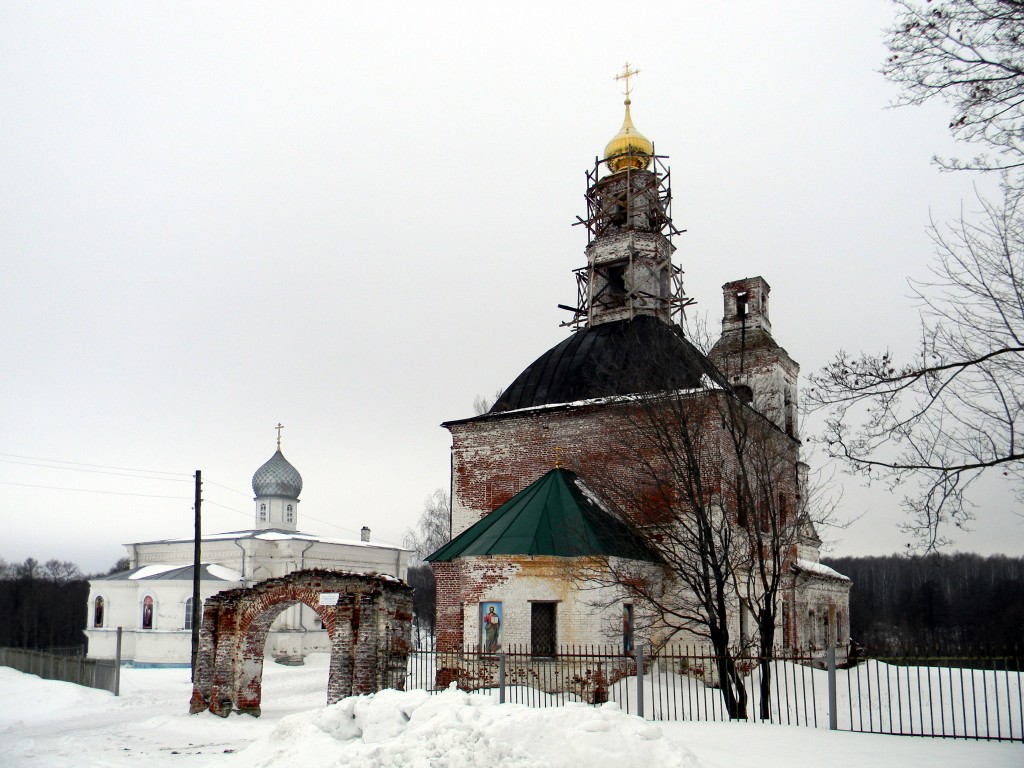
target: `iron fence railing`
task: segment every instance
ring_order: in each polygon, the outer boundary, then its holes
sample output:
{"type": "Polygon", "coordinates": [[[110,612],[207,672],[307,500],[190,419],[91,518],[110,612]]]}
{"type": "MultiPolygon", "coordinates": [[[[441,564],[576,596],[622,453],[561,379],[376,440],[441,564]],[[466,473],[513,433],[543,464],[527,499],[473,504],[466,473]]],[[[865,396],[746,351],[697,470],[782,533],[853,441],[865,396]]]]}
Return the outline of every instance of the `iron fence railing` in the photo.
{"type": "Polygon", "coordinates": [[[721,687],[719,657],[704,649],[683,646],[661,648],[655,653],[639,645],[634,652],[624,653],[620,647],[582,646],[559,647],[553,654],[538,655],[529,648],[511,646],[496,654],[484,654],[475,648],[456,651],[420,650],[410,654],[407,687],[435,691],[454,685],[463,690],[537,707],[559,706],[567,702],[616,703],[625,711],[652,720],[745,720],[863,732],[962,738],[1024,741],[1024,681],[1019,653],[899,653],[872,654],[861,649],[848,655],[846,649],[812,650],[781,649],[767,659],[738,653],[732,657],[745,688],[746,704],[730,713],[721,687]],[[762,700],[761,683],[767,675],[771,694],[762,700]]]}

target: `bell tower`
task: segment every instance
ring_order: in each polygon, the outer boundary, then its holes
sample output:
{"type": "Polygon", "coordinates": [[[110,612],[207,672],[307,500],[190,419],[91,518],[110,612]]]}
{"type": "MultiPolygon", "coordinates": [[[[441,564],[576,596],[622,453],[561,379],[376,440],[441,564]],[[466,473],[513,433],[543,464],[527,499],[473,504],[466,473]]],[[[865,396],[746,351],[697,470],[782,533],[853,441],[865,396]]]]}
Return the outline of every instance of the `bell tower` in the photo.
{"type": "Polygon", "coordinates": [[[577,220],[588,229],[587,265],[576,270],[578,302],[576,307],[561,307],[574,312],[573,319],[563,324],[577,328],[650,315],[670,324],[674,314],[693,301],[683,297],[682,270],[672,264],[673,246],[669,238],[680,232],[672,225],[670,173],[661,156],[656,155],[653,142],[636,129],[631,116],[630,79],[640,72],[627,64],[615,79],[625,81],[625,113],[621,129],[607,144],[603,156],[587,174],[587,218],[577,220]]]}
{"type": "Polygon", "coordinates": [[[740,395],[792,437],[799,438],[797,387],[799,366],[773,338],[769,314],[770,286],[762,276],[732,281],[723,285],[723,303],[722,334],[708,355],[740,395]]]}

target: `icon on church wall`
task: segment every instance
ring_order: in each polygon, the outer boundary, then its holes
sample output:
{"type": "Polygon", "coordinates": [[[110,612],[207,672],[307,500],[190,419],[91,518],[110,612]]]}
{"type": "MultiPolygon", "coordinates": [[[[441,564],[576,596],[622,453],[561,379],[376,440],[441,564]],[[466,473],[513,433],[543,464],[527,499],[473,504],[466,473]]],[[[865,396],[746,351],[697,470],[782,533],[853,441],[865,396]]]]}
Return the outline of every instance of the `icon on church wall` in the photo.
{"type": "Polygon", "coordinates": [[[146,596],[143,601],[142,624],[142,629],[153,629],[153,614],[154,602],[152,596],[146,596]]]}
{"type": "Polygon", "coordinates": [[[95,600],[94,615],[94,627],[103,627],[104,611],[104,600],[102,596],[97,596],[95,600]]]}
{"type": "Polygon", "coordinates": [[[502,602],[481,602],[480,607],[480,646],[483,653],[493,654],[501,652],[502,622],[502,602]]]}

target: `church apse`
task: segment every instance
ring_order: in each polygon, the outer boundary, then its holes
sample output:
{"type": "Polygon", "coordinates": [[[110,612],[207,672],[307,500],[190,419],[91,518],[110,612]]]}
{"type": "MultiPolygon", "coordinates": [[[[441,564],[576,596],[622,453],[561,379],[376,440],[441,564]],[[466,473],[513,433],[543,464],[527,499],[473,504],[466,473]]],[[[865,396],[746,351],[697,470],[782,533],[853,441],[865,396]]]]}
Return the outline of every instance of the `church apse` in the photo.
{"type": "Polygon", "coordinates": [[[205,602],[190,710],[194,714],[208,709],[223,718],[233,710],[259,716],[262,692],[262,674],[267,634],[274,619],[288,607],[301,602],[316,611],[331,639],[331,656],[327,695],[328,705],[350,695],[370,693],[385,688],[403,688],[411,635],[412,589],[399,580],[388,577],[305,569],[280,578],[267,580],[252,587],[221,592],[205,602]]]}

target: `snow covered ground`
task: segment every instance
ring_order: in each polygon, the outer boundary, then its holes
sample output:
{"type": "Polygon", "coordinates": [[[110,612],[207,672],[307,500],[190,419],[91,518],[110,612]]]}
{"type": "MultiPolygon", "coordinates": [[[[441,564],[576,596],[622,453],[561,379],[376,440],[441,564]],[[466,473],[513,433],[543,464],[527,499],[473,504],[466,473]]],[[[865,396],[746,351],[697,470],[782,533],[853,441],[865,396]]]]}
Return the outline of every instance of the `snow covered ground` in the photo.
{"type": "Polygon", "coordinates": [[[233,715],[224,720],[209,714],[188,715],[189,673],[184,669],[124,669],[120,696],[27,675],[0,666],[0,767],[26,766],[223,766],[227,768],[324,768],[342,766],[488,766],[492,768],[538,766],[598,768],[636,766],[704,768],[742,767],[773,768],[880,766],[1024,766],[1024,744],[975,742],[831,732],[795,726],[715,723],[649,723],[622,713],[616,705],[531,709],[515,704],[498,705],[491,697],[448,691],[434,696],[418,691],[353,698],[325,708],[327,655],[312,655],[301,668],[266,664],[261,718],[233,715]]]}

